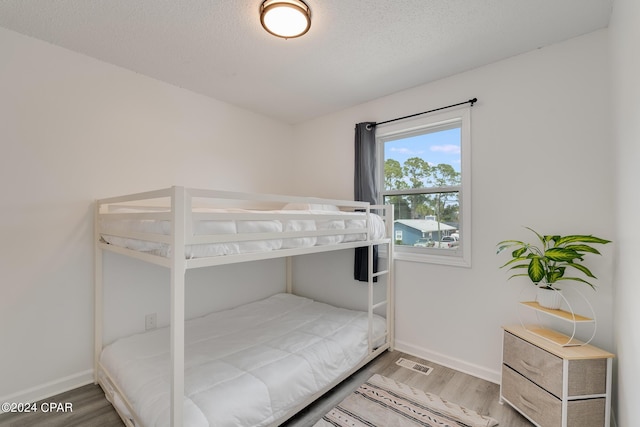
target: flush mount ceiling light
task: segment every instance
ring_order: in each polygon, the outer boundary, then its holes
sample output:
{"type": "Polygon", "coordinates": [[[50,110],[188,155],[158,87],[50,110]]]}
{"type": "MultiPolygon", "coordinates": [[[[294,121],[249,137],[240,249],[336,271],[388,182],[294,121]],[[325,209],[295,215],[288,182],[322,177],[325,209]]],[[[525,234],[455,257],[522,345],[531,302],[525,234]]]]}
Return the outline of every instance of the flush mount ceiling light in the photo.
{"type": "Polygon", "coordinates": [[[311,12],[307,4],[300,0],[266,0],[261,4],[260,11],[260,17],[261,23],[265,30],[271,34],[285,39],[299,37],[305,34],[309,29],[311,25],[311,12]]]}

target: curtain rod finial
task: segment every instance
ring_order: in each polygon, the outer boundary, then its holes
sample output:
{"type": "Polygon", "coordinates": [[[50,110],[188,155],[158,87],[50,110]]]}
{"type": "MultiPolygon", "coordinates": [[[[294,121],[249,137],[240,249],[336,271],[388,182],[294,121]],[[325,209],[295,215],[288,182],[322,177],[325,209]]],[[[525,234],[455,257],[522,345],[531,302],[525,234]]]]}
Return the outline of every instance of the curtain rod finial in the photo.
{"type": "Polygon", "coordinates": [[[471,105],[472,106],[477,102],[477,98],[472,98],[474,99],[470,99],[469,102],[471,105]]]}

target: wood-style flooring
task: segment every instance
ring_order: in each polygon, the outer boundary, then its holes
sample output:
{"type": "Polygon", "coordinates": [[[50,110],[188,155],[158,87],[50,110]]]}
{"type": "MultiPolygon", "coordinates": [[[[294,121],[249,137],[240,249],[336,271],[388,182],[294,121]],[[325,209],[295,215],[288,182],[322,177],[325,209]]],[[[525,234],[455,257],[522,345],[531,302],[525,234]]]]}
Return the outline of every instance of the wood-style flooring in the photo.
{"type": "MultiPolygon", "coordinates": [[[[282,425],[282,427],[310,427],[327,412],[372,375],[376,373],[395,379],[413,387],[436,394],[445,399],[494,418],[504,427],[529,427],[533,425],[508,405],[499,403],[499,385],[402,353],[395,351],[384,353],[320,399],[282,425]],[[399,366],[395,362],[401,357],[425,364],[433,368],[432,372],[426,376],[399,366]]],[[[87,385],[45,400],[46,402],[71,403],[73,412],[57,413],[6,414],[0,415],[0,427],[120,427],[124,426],[116,412],[106,399],[100,387],[96,385],[87,385]]]]}

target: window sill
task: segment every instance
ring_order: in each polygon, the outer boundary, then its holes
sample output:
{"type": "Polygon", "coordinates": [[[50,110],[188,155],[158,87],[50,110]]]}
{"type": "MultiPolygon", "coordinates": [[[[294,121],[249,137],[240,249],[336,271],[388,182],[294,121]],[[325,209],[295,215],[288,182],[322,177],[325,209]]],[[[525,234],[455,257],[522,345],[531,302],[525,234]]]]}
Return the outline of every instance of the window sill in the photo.
{"type": "Polygon", "coordinates": [[[463,256],[451,256],[428,254],[404,251],[396,249],[394,252],[394,260],[401,261],[417,262],[431,264],[444,265],[456,267],[470,268],[471,266],[470,257],[466,258],[463,256]]]}

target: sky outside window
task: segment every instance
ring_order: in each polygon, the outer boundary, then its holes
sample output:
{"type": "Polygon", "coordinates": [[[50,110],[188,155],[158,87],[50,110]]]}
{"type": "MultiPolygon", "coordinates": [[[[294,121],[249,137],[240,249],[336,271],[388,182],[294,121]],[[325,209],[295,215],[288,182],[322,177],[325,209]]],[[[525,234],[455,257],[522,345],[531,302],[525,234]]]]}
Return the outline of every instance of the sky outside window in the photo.
{"type": "Polygon", "coordinates": [[[445,130],[385,142],[384,147],[384,155],[385,159],[393,159],[398,161],[402,165],[408,159],[414,157],[418,157],[428,162],[433,166],[439,164],[448,164],[452,166],[456,172],[461,172],[461,128],[454,128],[445,130]]]}

